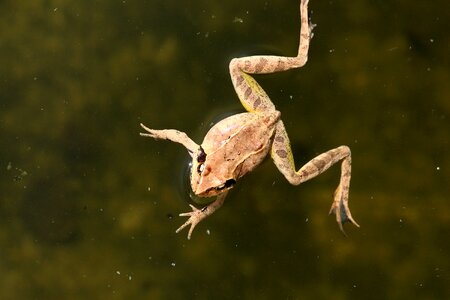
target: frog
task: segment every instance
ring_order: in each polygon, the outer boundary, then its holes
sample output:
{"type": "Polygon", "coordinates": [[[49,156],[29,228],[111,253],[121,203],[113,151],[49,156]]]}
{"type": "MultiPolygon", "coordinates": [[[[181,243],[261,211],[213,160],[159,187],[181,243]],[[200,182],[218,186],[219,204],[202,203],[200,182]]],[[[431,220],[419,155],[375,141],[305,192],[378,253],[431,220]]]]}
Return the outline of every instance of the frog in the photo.
{"type": "Polygon", "coordinates": [[[162,140],[168,140],[183,145],[187,150],[192,160],[191,166],[190,183],[193,193],[200,197],[217,197],[211,203],[200,208],[190,204],[191,211],[178,215],[189,219],[176,230],[177,233],[190,225],[187,238],[191,239],[194,228],[204,219],[212,214],[222,206],[229,192],[243,176],[252,171],[270,154],[273,163],[290,184],[298,185],[319,175],[341,160],[341,171],[340,182],[334,193],[333,200],[329,213],[334,215],[341,231],[345,234],[343,224],[348,221],[358,227],[360,226],[352,217],[348,203],[351,174],[351,151],[348,146],[343,145],[325,152],[313,158],[297,170],[295,164],[288,135],[280,113],[261,86],[257,83],[252,74],[266,74],[280,72],[302,67],[306,65],[313,26],[308,17],[308,0],[300,0],[300,36],[297,56],[291,57],[268,55],[258,55],[234,58],[229,62],[229,71],[234,89],[246,112],[232,115],[218,122],[210,128],[200,145],[193,141],[186,133],[173,129],[152,129],[141,123],[140,125],[145,132],[140,132],[141,136],[162,140]]]}

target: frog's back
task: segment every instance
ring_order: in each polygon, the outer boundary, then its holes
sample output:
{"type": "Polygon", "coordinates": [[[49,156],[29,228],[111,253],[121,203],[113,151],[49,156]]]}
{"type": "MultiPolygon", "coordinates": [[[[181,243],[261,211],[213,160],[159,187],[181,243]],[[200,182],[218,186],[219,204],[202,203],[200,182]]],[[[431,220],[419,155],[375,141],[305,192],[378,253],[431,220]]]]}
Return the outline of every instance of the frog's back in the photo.
{"type": "Polygon", "coordinates": [[[209,152],[213,151],[221,147],[226,143],[235,146],[238,144],[252,144],[266,140],[266,136],[268,135],[272,136],[274,125],[279,118],[279,114],[266,115],[251,113],[242,113],[238,114],[235,114],[220,121],[210,129],[204,138],[202,146],[205,151],[210,150],[209,152]]]}
{"type": "Polygon", "coordinates": [[[209,160],[212,160],[220,164],[224,172],[233,172],[236,180],[250,171],[260,163],[268,153],[274,133],[276,123],[279,119],[279,112],[269,114],[243,113],[231,116],[222,120],[211,128],[205,137],[202,146],[209,160]]]}

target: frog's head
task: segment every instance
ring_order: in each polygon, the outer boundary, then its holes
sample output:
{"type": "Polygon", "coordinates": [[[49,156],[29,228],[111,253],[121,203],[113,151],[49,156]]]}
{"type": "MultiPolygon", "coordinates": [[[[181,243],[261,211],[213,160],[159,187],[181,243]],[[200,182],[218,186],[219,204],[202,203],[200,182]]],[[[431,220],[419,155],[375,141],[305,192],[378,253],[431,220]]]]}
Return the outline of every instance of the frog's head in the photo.
{"type": "Polygon", "coordinates": [[[215,155],[208,156],[200,145],[198,152],[194,154],[191,173],[191,186],[193,191],[197,196],[204,197],[211,197],[222,193],[232,188],[236,182],[226,167],[222,164],[218,164],[214,156],[215,155]]]}

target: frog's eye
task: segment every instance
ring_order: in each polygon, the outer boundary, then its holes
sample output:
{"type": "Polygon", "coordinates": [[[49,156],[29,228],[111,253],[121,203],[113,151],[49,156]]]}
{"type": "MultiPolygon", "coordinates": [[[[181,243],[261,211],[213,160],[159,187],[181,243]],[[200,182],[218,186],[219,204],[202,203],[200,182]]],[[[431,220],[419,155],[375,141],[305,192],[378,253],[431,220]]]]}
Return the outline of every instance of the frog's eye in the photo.
{"type": "Polygon", "coordinates": [[[199,150],[199,154],[197,156],[197,162],[202,163],[204,163],[206,160],[206,156],[207,156],[205,152],[204,153],[204,149],[200,146],[199,150]]]}
{"type": "Polygon", "coordinates": [[[199,163],[197,167],[197,173],[200,175],[204,171],[205,167],[204,163],[206,160],[206,156],[207,156],[205,152],[204,153],[204,149],[200,146],[198,155],[197,156],[197,162],[199,163]]]}

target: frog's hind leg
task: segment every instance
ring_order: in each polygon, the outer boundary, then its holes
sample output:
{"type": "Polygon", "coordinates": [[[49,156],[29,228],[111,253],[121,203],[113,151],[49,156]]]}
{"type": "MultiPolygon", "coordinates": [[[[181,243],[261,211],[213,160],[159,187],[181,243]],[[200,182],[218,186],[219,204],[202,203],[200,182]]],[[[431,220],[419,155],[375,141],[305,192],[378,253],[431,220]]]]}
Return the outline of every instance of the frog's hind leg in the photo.
{"type": "Polygon", "coordinates": [[[355,220],[352,217],[348,204],[348,199],[351,174],[351,152],[348,146],[341,146],[318,155],[303,166],[297,172],[296,170],[289,140],[283,122],[280,120],[277,125],[275,134],[271,150],[272,159],[279,170],[291,184],[298,185],[317,176],[325,171],[334,164],[342,160],[340,182],[334,194],[334,200],[331,207],[330,212],[336,214],[336,219],[342,232],[344,232],[342,223],[348,221],[359,227],[355,220]]]}
{"type": "Polygon", "coordinates": [[[306,63],[307,59],[312,27],[309,23],[308,18],[308,0],[301,0],[300,6],[301,22],[300,39],[298,53],[296,57],[288,57],[264,55],[260,56],[252,56],[232,59],[229,66],[232,80],[236,92],[244,107],[249,111],[262,111],[275,110],[275,107],[265,92],[250,74],[265,74],[279,72],[301,67],[306,63]]]}

